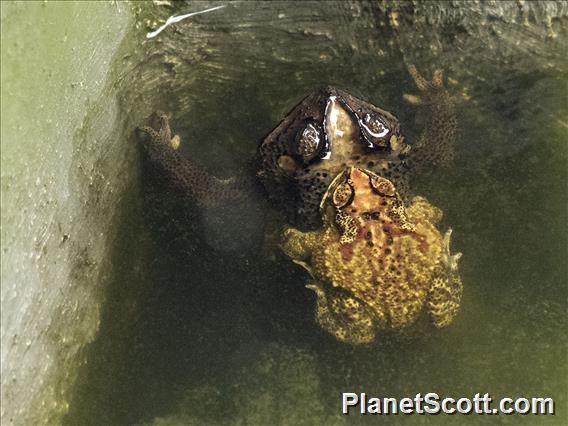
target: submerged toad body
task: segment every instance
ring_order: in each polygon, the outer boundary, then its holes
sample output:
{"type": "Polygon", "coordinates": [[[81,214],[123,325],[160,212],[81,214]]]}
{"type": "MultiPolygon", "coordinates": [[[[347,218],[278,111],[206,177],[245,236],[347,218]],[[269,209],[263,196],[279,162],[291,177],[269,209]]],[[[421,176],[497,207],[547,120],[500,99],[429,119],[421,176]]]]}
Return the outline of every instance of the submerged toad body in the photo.
{"type": "Polygon", "coordinates": [[[422,169],[442,164],[452,158],[457,125],[453,106],[443,86],[441,72],[436,72],[430,82],[419,74],[414,66],[409,66],[409,72],[421,94],[421,103],[428,117],[425,128],[419,140],[412,145],[406,144],[397,118],[392,114],[341,90],[331,87],[316,91],[291,110],[283,120],[260,144],[256,160],[242,176],[231,179],[219,179],[190,159],[180,154],[178,149],[180,138],[172,134],[166,114],[160,114],[159,126],[139,128],[146,156],[165,173],[166,177],[199,205],[216,208],[230,207],[238,202],[247,202],[251,194],[264,194],[276,211],[284,213],[287,223],[304,230],[318,229],[322,225],[319,204],[332,179],[342,170],[350,166],[363,167],[389,179],[394,183],[404,199],[409,199],[409,179],[422,169]]]}
{"type": "Polygon", "coordinates": [[[451,323],[459,308],[462,286],[457,267],[457,261],[462,254],[451,255],[449,246],[451,229],[443,237],[434,225],[441,219],[442,212],[421,197],[415,197],[409,207],[405,207],[393,182],[370,171],[351,167],[338,175],[331,184],[321,203],[324,225],[320,231],[303,232],[292,228],[284,230],[282,247],[288,256],[308,269],[315,281],[306,286],[315,291],[317,296],[316,320],[321,326],[341,341],[356,344],[373,342],[377,328],[400,329],[413,323],[425,306],[435,327],[443,327],[451,323]]]}

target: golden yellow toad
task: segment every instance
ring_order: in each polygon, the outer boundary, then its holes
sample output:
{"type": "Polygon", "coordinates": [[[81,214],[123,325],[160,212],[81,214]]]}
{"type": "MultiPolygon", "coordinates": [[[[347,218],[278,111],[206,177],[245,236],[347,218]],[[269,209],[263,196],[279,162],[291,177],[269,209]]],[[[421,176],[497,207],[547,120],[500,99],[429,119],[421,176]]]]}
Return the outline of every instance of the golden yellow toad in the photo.
{"type": "Polygon", "coordinates": [[[451,323],[459,308],[462,286],[457,267],[461,253],[451,255],[449,246],[451,229],[442,236],[435,225],[441,218],[442,212],[421,197],[415,197],[407,208],[392,182],[368,170],[350,167],[336,177],[329,187],[321,203],[324,226],[319,231],[305,232],[292,228],[284,230],[282,248],[286,254],[309,271],[314,280],[306,286],[315,291],[317,298],[316,321],[340,341],[357,344],[375,341],[377,328],[388,329],[401,329],[413,323],[425,306],[435,327],[443,327],[451,323]]]}

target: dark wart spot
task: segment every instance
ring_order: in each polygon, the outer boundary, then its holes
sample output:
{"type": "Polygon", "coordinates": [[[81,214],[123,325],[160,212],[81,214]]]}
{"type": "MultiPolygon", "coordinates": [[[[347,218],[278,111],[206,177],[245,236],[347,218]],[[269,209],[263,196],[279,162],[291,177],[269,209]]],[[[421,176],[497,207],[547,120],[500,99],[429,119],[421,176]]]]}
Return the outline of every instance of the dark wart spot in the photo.
{"type": "Polygon", "coordinates": [[[380,219],[380,215],[379,212],[372,212],[371,215],[371,219],[375,220],[379,220],[380,219]]]}

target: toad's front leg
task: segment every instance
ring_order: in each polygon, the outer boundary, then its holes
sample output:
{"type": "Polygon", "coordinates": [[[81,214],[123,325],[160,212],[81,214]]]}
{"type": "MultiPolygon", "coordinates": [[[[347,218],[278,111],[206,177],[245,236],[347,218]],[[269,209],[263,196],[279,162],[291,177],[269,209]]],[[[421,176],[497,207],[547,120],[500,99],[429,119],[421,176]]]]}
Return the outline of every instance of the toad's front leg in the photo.
{"type": "Polygon", "coordinates": [[[420,92],[419,96],[405,95],[405,99],[409,102],[420,106],[427,118],[425,126],[418,142],[411,151],[409,161],[413,163],[413,168],[432,166],[441,166],[449,164],[453,158],[458,129],[457,118],[454,105],[443,84],[443,74],[441,70],[435,70],[432,80],[428,80],[420,74],[414,65],[408,65],[408,71],[420,92]]]}
{"type": "Polygon", "coordinates": [[[211,175],[202,167],[181,155],[177,149],[181,141],[178,135],[172,136],[168,115],[161,112],[155,112],[157,129],[146,126],[137,128],[137,134],[150,161],[159,167],[174,185],[193,198],[198,205],[205,207],[212,207],[236,201],[241,201],[249,197],[253,190],[253,184],[251,180],[244,177],[223,180],[211,175]]]}
{"type": "Polygon", "coordinates": [[[292,259],[292,261],[303,267],[311,274],[313,274],[310,264],[311,260],[312,252],[318,241],[320,234],[316,231],[304,232],[294,228],[286,228],[282,233],[280,243],[280,247],[285,254],[292,259]]]}

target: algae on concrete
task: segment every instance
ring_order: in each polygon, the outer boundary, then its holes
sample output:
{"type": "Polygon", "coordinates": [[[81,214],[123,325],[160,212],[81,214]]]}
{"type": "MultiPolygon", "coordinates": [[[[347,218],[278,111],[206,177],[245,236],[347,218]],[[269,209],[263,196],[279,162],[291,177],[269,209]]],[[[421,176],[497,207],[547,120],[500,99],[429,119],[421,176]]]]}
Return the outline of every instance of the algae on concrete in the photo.
{"type": "Polygon", "coordinates": [[[2,424],[58,424],[69,407],[70,389],[76,378],[79,366],[85,362],[81,351],[97,334],[104,295],[104,283],[112,262],[109,258],[117,219],[116,206],[136,175],[130,148],[116,138],[116,89],[111,84],[109,73],[114,56],[132,21],[130,9],[112,2],[39,2],[1,2],[1,183],[2,307],[1,312],[2,424]]]}

